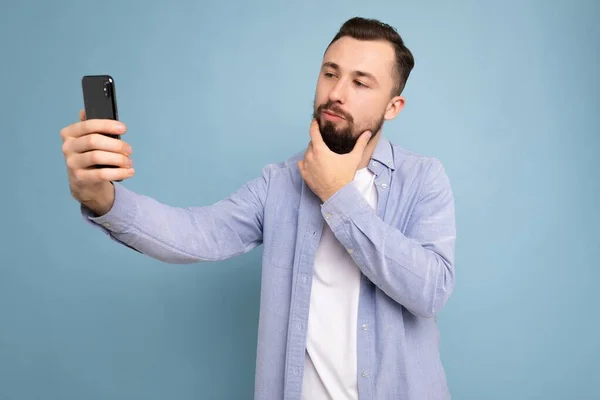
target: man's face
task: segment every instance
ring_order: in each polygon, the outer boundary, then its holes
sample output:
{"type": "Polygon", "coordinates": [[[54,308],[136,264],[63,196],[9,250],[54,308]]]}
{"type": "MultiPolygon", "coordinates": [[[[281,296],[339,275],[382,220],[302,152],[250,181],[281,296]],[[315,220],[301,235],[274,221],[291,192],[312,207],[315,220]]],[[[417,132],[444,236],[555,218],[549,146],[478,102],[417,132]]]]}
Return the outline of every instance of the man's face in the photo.
{"type": "Polygon", "coordinates": [[[377,41],[361,41],[348,37],[343,37],[331,45],[324,56],[315,94],[313,117],[316,118],[324,141],[332,151],[341,154],[351,152],[359,136],[366,130],[370,130],[374,138],[379,133],[385,119],[392,119],[400,110],[404,102],[403,98],[391,96],[395,83],[393,74],[394,56],[394,49],[389,43],[377,41]]]}

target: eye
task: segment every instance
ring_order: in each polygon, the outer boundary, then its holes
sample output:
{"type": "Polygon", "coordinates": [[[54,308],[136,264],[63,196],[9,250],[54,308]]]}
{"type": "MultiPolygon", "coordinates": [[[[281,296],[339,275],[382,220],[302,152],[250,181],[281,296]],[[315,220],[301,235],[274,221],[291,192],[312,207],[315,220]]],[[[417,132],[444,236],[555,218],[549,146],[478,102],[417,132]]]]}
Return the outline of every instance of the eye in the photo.
{"type": "Polygon", "coordinates": [[[335,75],[334,74],[329,72],[325,72],[324,75],[327,78],[333,78],[335,75]]]}
{"type": "Polygon", "coordinates": [[[362,82],[358,81],[355,81],[355,85],[358,87],[362,87],[367,88],[368,86],[362,82]]]}

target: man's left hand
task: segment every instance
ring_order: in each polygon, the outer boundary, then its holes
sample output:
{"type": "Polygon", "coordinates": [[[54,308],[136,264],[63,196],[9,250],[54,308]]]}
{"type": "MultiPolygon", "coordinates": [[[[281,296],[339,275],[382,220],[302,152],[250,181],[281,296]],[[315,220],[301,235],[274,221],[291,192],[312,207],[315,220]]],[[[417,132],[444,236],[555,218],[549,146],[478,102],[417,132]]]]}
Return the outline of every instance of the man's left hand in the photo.
{"type": "Polygon", "coordinates": [[[310,134],[311,140],[305,153],[304,158],[297,163],[302,177],[314,193],[324,202],[339,190],[354,179],[357,170],[362,160],[364,151],[372,134],[366,131],[360,136],[352,152],[345,154],[338,154],[331,151],[323,141],[316,119],[313,119],[310,129],[310,134]]]}

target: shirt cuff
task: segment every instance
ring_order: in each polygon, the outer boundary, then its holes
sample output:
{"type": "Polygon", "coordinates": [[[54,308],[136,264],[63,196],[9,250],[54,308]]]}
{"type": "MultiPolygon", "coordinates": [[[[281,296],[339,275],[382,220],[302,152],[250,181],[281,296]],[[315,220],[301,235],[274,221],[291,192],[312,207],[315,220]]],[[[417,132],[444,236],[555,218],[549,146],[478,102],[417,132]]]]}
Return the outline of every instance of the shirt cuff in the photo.
{"type": "Polygon", "coordinates": [[[326,221],[334,232],[345,222],[349,220],[355,215],[366,212],[373,212],[373,209],[357,188],[353,180],[339,190],[325,202],[321,206],[321,212],[326,221]]]}
{"type": "Polygon", "coordinates": [[[114,182],[115,197],[114,202],[110,210],[102,216],[98,216],[85,206],[81,204],[81,212],[87,219],[103,227],[107,230],[116,233],[124,233],[137,224],[138,208],[135,193],[116,182],[114,182]]]}

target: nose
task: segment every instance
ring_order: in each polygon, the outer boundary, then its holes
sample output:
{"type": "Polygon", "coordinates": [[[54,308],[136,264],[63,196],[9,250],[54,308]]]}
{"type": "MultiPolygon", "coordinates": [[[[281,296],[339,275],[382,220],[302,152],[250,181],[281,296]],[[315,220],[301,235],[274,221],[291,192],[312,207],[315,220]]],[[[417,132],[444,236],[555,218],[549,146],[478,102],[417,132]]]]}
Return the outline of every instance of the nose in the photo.
{"type": "Polygon", "coordinates": [[[346,92],[346,86],[343,79],[339,79],[336,84],[331,90],[329,93],[329,100],[332,102],[337,102],[343,104],[344,104],[345,100],[346,92]]]}

